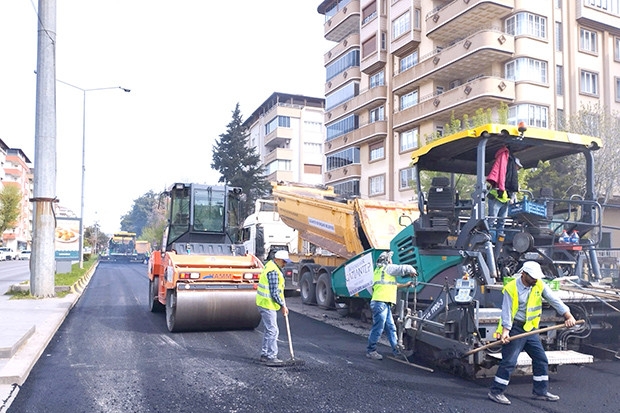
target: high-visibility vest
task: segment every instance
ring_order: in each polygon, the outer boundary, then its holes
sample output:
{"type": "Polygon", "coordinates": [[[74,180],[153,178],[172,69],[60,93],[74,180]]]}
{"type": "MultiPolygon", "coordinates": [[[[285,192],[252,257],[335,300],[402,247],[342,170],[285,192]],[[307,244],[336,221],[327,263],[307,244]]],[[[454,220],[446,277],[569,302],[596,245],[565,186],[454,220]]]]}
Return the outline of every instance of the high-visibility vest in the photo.
{"type": "MultiPolygon", "coordinates": [[[[525,332],[538,328],[542,312],[542,295],[544,288],[544,284],[542,280],[538,280],[532,288],[528,297],[526,308],[526,318],[523,328],[525,332]]],[[[512,300],[511,316],[513,320],[518,310],[518,300],[517,279],[508,282],[502,291],[507,293],[511,296],[512,300]]],[[[496,333],[501,335],[502,327],[501,316],[496,333]]]]}
{"type": "Polygon", "coordinates": [[[282,302],[284,302],[284,289],[285,281],[280,269],[274,261],[270,260],[266,264],[263,269],[260,276],[257,290],[256,301],[257,306],[272,310],[278,311],[281,307],[271,296],[269,288],[269,283],[267,274],[272,271],[276,271],[278,274],[278,286],[282,302]]]}
{"type": "Polygon", "coordinates": [[[506,203],[510,200],[508,196],[507,191],[503,191],[503,195],[500,197],[498,193],[498,190],[494,188],[489,191],[489,196],[493,198],[502,203],[506,203]]]}
{"type": "Polygon", "coordinates": [[[395,304],[397,295],[397,282],[395,277],[387,273],[384,266],[380,266],[375,269],[373,279],[373,289],[372,300],[395,304]]]}

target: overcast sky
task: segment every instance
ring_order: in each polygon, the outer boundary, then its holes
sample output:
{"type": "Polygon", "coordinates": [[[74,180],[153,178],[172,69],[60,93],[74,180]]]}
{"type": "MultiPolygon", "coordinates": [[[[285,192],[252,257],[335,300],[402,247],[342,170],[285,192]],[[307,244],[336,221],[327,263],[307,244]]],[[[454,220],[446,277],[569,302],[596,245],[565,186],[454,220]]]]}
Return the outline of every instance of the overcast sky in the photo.
{"type": "MultiPolygon", "coordinates": [[[[107,234],[120,229],[120,217],[130,210],[134,200],[150,190],[157,192],[176,181],[216,184],[219,174],[210,169],[214,139],[225,132],[235,106],[239,102],[244,120],[275,91],[323,98],[325,79],[323,56],[333,45],[323,39],[324,17],[317,12],[319,0],[224,0],[56,0],[56,78],[82,89],[104,88],[119,86],[130,89],[130,94],[114,89],[86,92],[86,181],[84,222],[87,227],[97,222],[107,234]]],[[[0,0],[0,137],[9,147],[22,149],[34,164],[37,43],[37,0],[0,0]]],[[[57,82],[56,94],[57,130],[57,197],[61,204],[79,215],[81,195],[82,131],[83,91],[57,82]]]]}

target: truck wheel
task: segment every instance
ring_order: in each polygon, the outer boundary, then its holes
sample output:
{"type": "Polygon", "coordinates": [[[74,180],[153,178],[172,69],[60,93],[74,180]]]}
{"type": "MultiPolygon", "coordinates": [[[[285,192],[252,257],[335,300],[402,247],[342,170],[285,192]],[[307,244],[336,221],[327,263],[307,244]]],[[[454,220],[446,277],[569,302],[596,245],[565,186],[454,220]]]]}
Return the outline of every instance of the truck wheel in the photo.
{"type": "Polygon", "coordinates": [[[334,295],[331,286],[331,280],[328,274],[324,273],[319,278],[316,285],[316,299],[317,303],[321,308],[328,309],[334,308],[334,295]]]}
{"type": "Polygon", "coordinates": [[[316,294],[315,287],[313,282],[313,278],[310,272],[306,272],[301,275],[300,292],[301,298],[303,304],[316,304],[316,294]]]}
{"type": "Polygon", "coordinates": [[[158,296],[159,284],[159,277],[155,275],[154,279],[149,281],[149,307],[150,311],[156,313],[165,311],[165,306],[159,302],[158,296]]]}
{"type": "Polygon", "coordinates": [[[177,299],[176,288],[171,290],[167,290],[166,305],[166,319],[167,327],[170,332],[176,332],[175,326],[176,320],[176,305],[177,299]]]}

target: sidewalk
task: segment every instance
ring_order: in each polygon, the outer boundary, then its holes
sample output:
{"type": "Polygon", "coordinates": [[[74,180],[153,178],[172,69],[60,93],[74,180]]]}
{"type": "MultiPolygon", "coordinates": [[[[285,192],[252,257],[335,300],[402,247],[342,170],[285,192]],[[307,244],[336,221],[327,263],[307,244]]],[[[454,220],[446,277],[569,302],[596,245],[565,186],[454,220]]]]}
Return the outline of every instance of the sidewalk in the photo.
{"type": "Polygon", "coordinates": [[[25,382],[29,374],[71,309],[75,305],[96,267],[95,264],[87,274],[71,287],[71,292],[62,298],[28,299],[11,299],[11,295],[0,295],[0,413],[5,412],[19,391],[19,387],[25,382]]]}

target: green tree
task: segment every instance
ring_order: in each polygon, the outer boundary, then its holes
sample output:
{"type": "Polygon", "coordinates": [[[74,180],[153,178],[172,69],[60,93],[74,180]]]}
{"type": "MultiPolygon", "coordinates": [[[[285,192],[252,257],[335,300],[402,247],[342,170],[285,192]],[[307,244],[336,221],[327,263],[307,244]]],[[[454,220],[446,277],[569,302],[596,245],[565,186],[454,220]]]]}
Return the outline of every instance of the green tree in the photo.
{"type": "Polygon", "coordinates": [[[9,229],[13,229],[17,225],[17,221],[20,215],[20,206],[22,199],[22,194],[18,187],[12,185],[8,185],[3,187],[0,193],[0,234],[9,229]]]}
{"type": "Polygon", "coordinates": [[[135,200],[131,210],[121,218],[121,230],[136,233],[139,238],[142,233],[144,228],[148,226],[154,210],[157,208],[158,198],[156,194],[152,191],[149,191],[135,200]]]}
{"type": "Polygon", "coordinates": [[[242,206],[236,221],[241,223],[252,211],[255,200],[269,193],[270,185],[264,174],[264,168],[260,161],[260,157],[255,148],[248,145],[247,131],[243,126],[243,121],[238,102],[232,114],[232,119],[228,125],[225,133],[219,135],[213,148],[213,157],[211,168],[220,172],[219,182],[242,188],[247,200],[242,206]]]}

